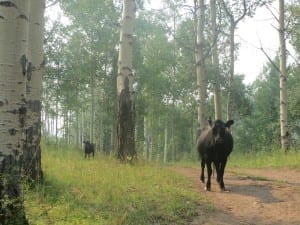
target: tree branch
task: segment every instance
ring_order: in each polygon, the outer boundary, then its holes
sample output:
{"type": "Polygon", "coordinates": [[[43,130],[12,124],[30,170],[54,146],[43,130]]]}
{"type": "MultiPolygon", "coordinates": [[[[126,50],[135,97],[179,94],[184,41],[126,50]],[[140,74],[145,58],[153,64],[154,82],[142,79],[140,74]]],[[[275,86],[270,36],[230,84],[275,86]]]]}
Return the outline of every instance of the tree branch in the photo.
{"type": "Polygon", "coordinates": [[[247,7],[246,0],[243,0],[243,14],[236,20],[234,22],[235,28],[237,24],[246,16],[247,12],[247,7]]]}
{"type": "Polygon", "coordinates": [[[261,40],[259,38],[260,44],[260,48],[259,49],[261,50],[268,60],[273,66],[277,71],[277,72],[281,73],[280,69],[276,64],[270,57],[266,52],[262,46],[261,40]]]}
{"type": "Polygon", "coordinates": [[[58,0],[53,0],[51,1],[47,1],[49,2],[48,5],[45,6],[45,8],[47,8],[51,7],[55,5],[60,1],[58,0]]]}
{"type": "Polygon", "coordinates": [[[270,8],[266,3],[266,8],[267,8],[274,18],[275,20],[276,18],[276,20],[279,24],[279,19],[270,8]]]}

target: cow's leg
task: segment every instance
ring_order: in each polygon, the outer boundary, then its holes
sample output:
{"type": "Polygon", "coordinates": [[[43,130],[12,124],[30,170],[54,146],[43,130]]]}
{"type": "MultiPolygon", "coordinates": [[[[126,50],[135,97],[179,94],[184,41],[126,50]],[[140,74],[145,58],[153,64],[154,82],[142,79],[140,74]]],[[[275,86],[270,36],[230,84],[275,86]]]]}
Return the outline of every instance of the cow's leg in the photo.
{"type": "Polygon", "coordinates": [[[222,191],[223,191],[227,190],[225,188],[224,180],[223,179],[225,168],[227,163],[227,159],[223,160],[222,161],[220,167],[220,180],[219,184],[222,191]]]}
{"type": "Polygon", "coordinates": [[[220,182],[220,164],[222,164],[218,161],[216,161],[215,160],[214,165],[216,172],[217,176],[216,180],[219,184],[220,182]]]}
{"type": "Polygon", "coordinates": [[[211,190],[211,180],[212,170],[212,166],[211,162],[207,162],[207,172],[208,176],[206,186],[206,190],[209,191],[211,190]]]}
{"type": "Polygon", "coordinates": [[[203,159],[201,159],[201,172],[200,179],[202,182],[203,184],[205,181],[204,171],[205,167],[205,160],[203,159]]]}

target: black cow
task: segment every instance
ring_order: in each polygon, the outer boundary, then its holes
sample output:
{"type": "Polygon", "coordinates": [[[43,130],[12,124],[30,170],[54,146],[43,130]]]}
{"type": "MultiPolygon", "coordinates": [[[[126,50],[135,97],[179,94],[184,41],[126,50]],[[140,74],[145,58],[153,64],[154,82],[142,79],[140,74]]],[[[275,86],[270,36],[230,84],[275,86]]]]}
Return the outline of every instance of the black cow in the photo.
{"type": "Polygon", "coordinates": [[[83,141],[84,145],[84,154],[85,158],[89,158],[90,156],[91,153],[93,158],[94,158],[94,154],[95,152],[94,148],[94,144],[87,140],[88,141],[83,141]]]}
{"type": "Polygon", "coordinates": [[[206,190],[211,191],[211,186],[212,164],[213,163],[215,167],[217,175],[217,182],[219,183],[221,190],[225,191],[225,187],[223,179],[225,167],[227,162],[227,159],[233,148],[233,139],[229,129],[234,122],[233,120],[230,120],[225,123],[221,120],[217,120],[213,123],[209,120],[210,126],[203,130],[198,138],[197,147],[198,152],[201,159],[201,172],[200,179],[204,184],[205,180],[204,173],[205,164],[207,167],[207,171],[208,177],[206,185],[206,190]]]}

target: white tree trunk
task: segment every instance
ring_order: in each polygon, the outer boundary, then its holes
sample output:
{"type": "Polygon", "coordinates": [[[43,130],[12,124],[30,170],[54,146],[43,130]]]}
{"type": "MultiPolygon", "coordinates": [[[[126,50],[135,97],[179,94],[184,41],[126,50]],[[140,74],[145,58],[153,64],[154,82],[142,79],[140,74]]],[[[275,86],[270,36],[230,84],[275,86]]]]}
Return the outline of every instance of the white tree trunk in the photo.
{"type": "Polygon", "coordinates": [[[231,9],[229,5],[227,7],[224,0],[221,0],[221,2],[222,6],[226,13],[230,21],[230,32],[229,36],[230,46],[230,68],[228,82],[229,82],[228,89],[227,111],[227,120],[232,119],[233,117],[234,106],[233,105],[233,97],[234,81],[234,77],[235,67],[234,69],[235,63],[235,48],[234,50],[235,44],[235,30],[238,24],[246,15],[249,9],[248,3],[249,4],[251,3],[246,0],[244,0],[240,3],[242,3],[241,14],[237,17],[239,18],[235,18],[235,15],[231,9]]]}
{"type": "Polygon", "coordinates": [[[218,38],[217,28],[216,19],[217,15],[216,8],[216,0],[210,0],[211,12],[211,34],[212,54],[212,64],[214,68],[214,78],[213,85],[214,99],[215,119],[222,119],[222,107],[221,103],[220,84],[219,65],[218,50],[218,46],[217,42],[218,38]]]}
{"type": "Polygon", "coordinates": [[[117,119],[118,117],[117,132],[117,156],[121,161],[126,162],[132,162],[136,160],[135,139],[135,103],[133,87],[132,55],[133,31],[135,16],[135,12],[136,8],[135,4],[135,0],[123,0],[123,7],[121,28],[120,35],[120,44],[118,64],[117,89],[118,99],[118,112],[117,119]]]}
{"type": "Polygon", "coordinates": [[[233,87],[234,80],[235,62],[235,55],[234,51],[235,39],[235,29],[234,20],[231,19],[230,26],[230,67],[228,83],[228,91],[227,110],[227,120],[229,120],[233,118],[233,87]]]}
{"type": "Polygon", "coordinates": [[[205,62],[203,50],[204,36],[204,27],[205,13],[205,9],[204,0],[199,0],[199,4],[197,11],[197,37],[195,53],[196,63],[197,84],[198,88],[198,98],[199,102],[198,109],[198,120],[200,132],[207,125],[206,104],[206,94],[207,84],[205,71],[204,66],[204,60],[205,62]]]}
{"type": "Polygon", "coordinates": [[[58,102],[58,96],[56,96],[55,111],[56,115],[55,116],[55,135],[56,145],[58,145],[58,128],[59,130],[58,125],[58,121],[59,117],[58,113],[59,115],[58,102]]]}
{"type": "Polygon", "coordinates": [[[42,80],[42,74],[44,66],[43,50],[44,32],[44,17],[45,1],[41,0],[39,1],[30,1],[30,7],[28,41],[28,58],[29,60],[27,69],[29,74],[27,78],[26,88],[27,110],[26,133],[26,144],[24,154],[24,172],[26,177],[30,180],[39,182],[42,178],[41,161],[41,150],[40,146],[41,136],[41,112],[42,80]]]}
{"type": "Polygon", "coordinates": [[[149,148],[149,159],[148,159],[151,163],[153,156],[153,136],[151,134],[148,136],[149,148]]]}
{"type": "Polygon", "coordinates": [[[92,97],[91,106],[91,118],[90,135],[90,141],[93,142],[94,142],[94,130],[95,114],[95,86],[94,82],[95,82],[94,74],[92,71],[91,90],[91,99],[92,97]]]}
{"type": "Polygon", "coordinates": [[[289,149],[290,145],[290,135],[288,129],[288,124],[287,107],[288,103],[287,96],[287,81],[286,60],[286,53],[285,32],[285,25],[284,20],[285,18],[284,13],[285,9],[284,4],[284,0],[279,0],[279,30],[280,52],[280,120],[281,140],[281,144],[282,148],[286,151],[289,149]]]}
{"type": "Polygon", "coordinates": [[[80,139],[81,135],[80,122],[80,112],[79,114],[78,110],[76,110],[76,128],[75,132],[76,138],[76,145],[79,149],[81,146],[81,137],[80,139]]]}
{"type": "Polygon", "coordinates": [[[148,121],[145,115],[144,118],[144,142],[143,153],[145,160],[148,160],[149,146],[149,142],[148,127],[148,121]]]}
{"type": "Polygon", "coordinates": [[[168,128],[167,123],[166,121],[165,128],[164,143],[164,156],[163,161],[165,165],[167,163],[168,149],[168,128]]]}
{"type": "Polygon", "coordinates": [[[83,141],[87,140],[86,139],[85,134],[85,113],[83,109],[82,108],[81,117],[81,147],[83,147],[83,141]]]}
{"type": "Polygon", "coordinates": [[[122,26],[120,32],[120,44],[118,64],[117,88],[118,96],[125,88],[125,80],[128,79],[129,83],[128,87],[131,94],[133,93],[133,83],[132,60],[132,54],[133,34],[135,14],[135,0],[123,0],[122,26]]]}
{"type": "Polygon", "coordinates": [[[2,225],[15,224],[28,224],[25,218],[25,214],[23,206],[22,188],[21,169],[22,169],[21,162],[23,154],[24,142],[24,134],[26,115],[25,79],[28,75],[27,68],[28,21],[28,0],[21,0],[9,1],[0,1],[0,125],[0,194],[1,198],[0,205],[0,220],[2,225]]]}

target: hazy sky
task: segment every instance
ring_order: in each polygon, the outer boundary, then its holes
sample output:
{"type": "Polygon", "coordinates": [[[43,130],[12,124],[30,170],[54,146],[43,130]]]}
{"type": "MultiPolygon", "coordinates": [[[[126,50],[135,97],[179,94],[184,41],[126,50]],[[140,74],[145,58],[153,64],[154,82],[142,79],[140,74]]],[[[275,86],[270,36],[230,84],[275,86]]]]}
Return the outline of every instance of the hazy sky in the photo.
{"type": "Polygon", "coordinates": [[[247,18],[242,22],[240,24],[236,33],[236,41],[240,43],[240,47],[236,63],[236,72],[242,73],[246,75],[245,79],[246,83],[252,82],[258,76],[267,60],[266,56],[263,53],[259,48],[262,47],[266,51],[269,56],[273,57],[275,56],[279,46],[279,36],[277,30],[274,28],[278,26],[277,22],[268,10],[264,9],[258,9],[254,17],[252,18],[247,18]]]}

